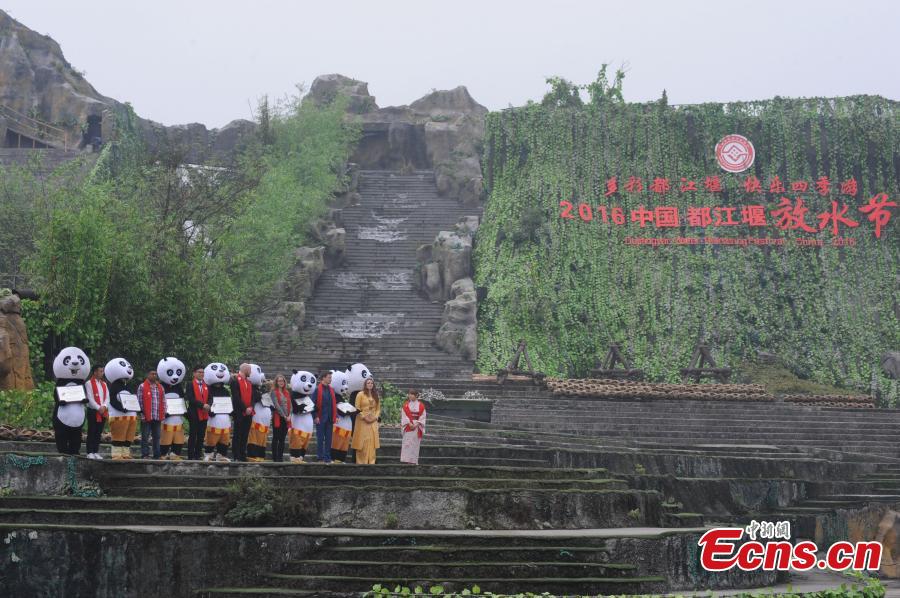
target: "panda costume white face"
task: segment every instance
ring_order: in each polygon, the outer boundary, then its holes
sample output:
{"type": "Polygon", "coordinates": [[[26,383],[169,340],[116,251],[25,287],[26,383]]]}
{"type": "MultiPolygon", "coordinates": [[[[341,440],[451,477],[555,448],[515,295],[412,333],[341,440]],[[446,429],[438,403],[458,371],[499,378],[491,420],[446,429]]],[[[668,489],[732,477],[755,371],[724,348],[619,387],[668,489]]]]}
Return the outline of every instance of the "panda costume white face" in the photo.
{"type": "Polygon", "coordinates": [[[208,364],[204,370],[204,381],[210,385],[226,383],[230,382],[230,373],[224,363],[216,362],[212,363],[208,364]]]}
{"type": "Polygon", "coordinates": [[[310,394],[316,386],[317,379],[312,373],[305,371],[294,371],[290,381],[292,391],[305,396],[310,394]]]}
{"type": "Polygon", "coordinates": [[[119,380],[123,380],[127,381],[132,379],[134,372],[133,368],[129,362],[123,358],[119,357],[111,360],[107,363],[104,369],[104,374],[107,380],[111,383],[119,380]]]}
{"type": "Polygon", "coordinates": [[[332,370],[332,375],[331,386],[337,396],[342,397],[349,393],[348,377],[345,372],[334,370],[332,370]]]}
{"type": "Polygon", "coordinates": [[[369,369],[363,363],[357,363],[352,365],[347,369],[346,374],[348,381],[348,387],[350,393],[355,392],[362,391],[366,382],[371,376],[369,369]]]}
{"type": "Polygon", "coordinates": [[[86,354],[80,349],[76,347],[65,347],[55,358],[53,364],[53,371],[56,379],[71,379],[84,381],[90,376],[90,362],[86,354]]]}
{"type": "Polygon", "coordinates": [[[173,357],[166,357],[159,361],[157,368],[157,373],[160,381],[165,385],[172,386],[179,384],[184,378],[186,374],[186,367],[181,361],[173,357]]]}
{"type": "Polygon", "coordinates": [[[248,379],[252,385],[256,386],[260,386],[263,382],[265,380],[265,376],[260,366],[256,364],[250,364],[250,373],[248,379]]]}

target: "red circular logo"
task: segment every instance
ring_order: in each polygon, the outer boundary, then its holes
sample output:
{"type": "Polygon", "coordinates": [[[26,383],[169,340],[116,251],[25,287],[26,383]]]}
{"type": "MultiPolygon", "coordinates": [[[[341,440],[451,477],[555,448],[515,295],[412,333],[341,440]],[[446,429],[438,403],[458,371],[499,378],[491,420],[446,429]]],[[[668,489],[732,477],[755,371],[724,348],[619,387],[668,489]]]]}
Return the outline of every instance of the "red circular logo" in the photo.
{"type": "Polygon", "coordinates": [[[736,173],[741,172],[747,169],[753,164],[755,156],[755,151],[751,142],[746,138],[740,135],[732,134],[722,138],[716,146],[715,151],[717,161],[721,168],[728,172],[736,173]]]}

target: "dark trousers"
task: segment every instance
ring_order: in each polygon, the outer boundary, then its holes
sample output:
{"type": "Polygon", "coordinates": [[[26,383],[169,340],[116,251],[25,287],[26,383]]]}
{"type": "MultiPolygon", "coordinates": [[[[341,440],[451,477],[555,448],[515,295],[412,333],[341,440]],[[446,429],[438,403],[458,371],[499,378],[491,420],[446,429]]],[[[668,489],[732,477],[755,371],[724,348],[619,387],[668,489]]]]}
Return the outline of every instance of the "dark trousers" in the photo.
{"type": "Polygon", "coordinates": [[[232,450],[235,460],[240,461],[247,461],[247,446],[250,428],[252,423],[252,418],[248,416],[244,417],[235,417],[233,428],[233,439],[232,450]]]}
{"type": "Polygon", "coordinates": [[[152,435],[152,455],[154,459],[159,459],[161,456],[160,442],[161,438],[161,421],[157,420],[151,421],[145,421],[141,420],[141,457],[145,458],[150,456],[150,438],[152,435]]]}
{"type": "Polygon", "coordinates": [[[323,421],[316,425],[317,457],[317,461],[328,463],[332,461],[331,451],[333,427],[333,421],[323,421]]]}
{"type": "Polygon", "coordinates": [[[103,419],[98,422],[97,419],[96,412],[88,409],[86,416],[88,422],[88,426],[86,444],[87,454],[99,453],[101,436],[107,419],[103,419]]]}
{"type": "Polygon", "coordinates": [[[188,459],[195,460],[201,460],[203,448],[205,434],[208,420],[201,421],[195,414],[194,417],[189,417],[188,457],[188,459]]]}
{"type": "Polygon", "coordinates": [[[82,427],[71,427],[64,424],[57,418],[54,411],[53,424],[56,444],[58,452],[62,454],[76,455],[79,454],[80,448],[82,441],[82,427]]]}
{"type": "Polygon", "coordinates": [[[285,448],[285,441],[288,429],[287,422],[282,419],[281,426],[273,428],[272,445],[273,462],[282,462],[285,448]]]}

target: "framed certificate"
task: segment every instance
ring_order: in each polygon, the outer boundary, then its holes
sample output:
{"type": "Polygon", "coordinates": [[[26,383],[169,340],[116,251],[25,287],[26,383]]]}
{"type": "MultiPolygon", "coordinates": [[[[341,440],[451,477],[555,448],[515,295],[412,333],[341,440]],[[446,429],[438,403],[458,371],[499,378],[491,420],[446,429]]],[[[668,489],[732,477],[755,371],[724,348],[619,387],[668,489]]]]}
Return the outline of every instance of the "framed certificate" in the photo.
{"type": "Polygon", "coordinates": [[[74,386],[57,387],[57,394],[60,402],[67,403],[74,403],[86,400],[86,395],[84,386],[78,385],[74,386]]]}
{"type": "Polygon", "coordinates": [[[179,397],[177,398],[166,398],[166,413],[170,415],[181,415],[185,414],[187,410],[185,400],[179,397]]]}
{"type": "Polygon", "coordinates": [[[261,404],[264,406],[268,407],[272,407],[275,405],[273,405],[271,397],[269,393],[266,393],[262,395],[261,400],[261,404]]]}
{"type": "Polygon", "coordinates": [[[141,405],[137,396],[131,393],[125,392],[120,392],[118,397],[126,411],[141,412],[141,405]]]}
{"type": "Polygon", "coordinates": [[[230,414],[233,410],[233,406],[230,397],[224,396],[219,397],[213,397],[213,402],[209,411],[214,414],[230,414]]]}

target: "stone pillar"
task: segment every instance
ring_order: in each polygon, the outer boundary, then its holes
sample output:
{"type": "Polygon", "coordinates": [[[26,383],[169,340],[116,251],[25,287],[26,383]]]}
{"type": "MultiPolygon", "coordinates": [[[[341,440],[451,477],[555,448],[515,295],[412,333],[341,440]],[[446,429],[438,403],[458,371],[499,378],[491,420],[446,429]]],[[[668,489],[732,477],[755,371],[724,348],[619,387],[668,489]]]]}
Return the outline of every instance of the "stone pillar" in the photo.
{"type": "Polygon", "coordinates": [[[18,295],[8,295],[0,299],[0,390],[18,389],[31,390],[34,386],[30,365],[28,339],[25,323],[21,316],[21,303],[18,295]]]}

